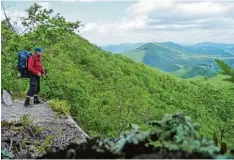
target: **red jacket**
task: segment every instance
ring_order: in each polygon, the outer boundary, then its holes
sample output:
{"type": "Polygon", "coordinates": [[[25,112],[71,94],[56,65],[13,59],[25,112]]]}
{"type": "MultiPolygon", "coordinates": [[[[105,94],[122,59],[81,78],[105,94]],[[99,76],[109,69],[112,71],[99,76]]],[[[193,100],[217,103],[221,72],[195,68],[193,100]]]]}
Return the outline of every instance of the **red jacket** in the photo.
{"type": "Polygon", "coordinates": [[[28,70],[32,73],[36,75],[43,74],[45,73],[44,69],[42,65],[42,60],[40,55],[36,53],[34,55],[30,56],[29,55],[28,64],[28,70]]]}

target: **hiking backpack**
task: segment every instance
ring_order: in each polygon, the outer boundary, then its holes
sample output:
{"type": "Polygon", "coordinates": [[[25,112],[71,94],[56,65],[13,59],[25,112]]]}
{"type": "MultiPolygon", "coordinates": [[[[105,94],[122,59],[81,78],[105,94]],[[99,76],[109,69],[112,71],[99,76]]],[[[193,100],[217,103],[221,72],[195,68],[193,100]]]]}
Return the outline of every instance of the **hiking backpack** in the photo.
{"type": "Polygon", "coordinates": [[[29,56],[33,56],[32,55],[29,51],[23,50],[22,52],[21,50],[18,54],[18,65],[17,67],[20,74],[20,75],[17,76],[20,78],[29,78],[29,73],[28,68],[27,64],[28,66],[28,60],[29,56]]]}

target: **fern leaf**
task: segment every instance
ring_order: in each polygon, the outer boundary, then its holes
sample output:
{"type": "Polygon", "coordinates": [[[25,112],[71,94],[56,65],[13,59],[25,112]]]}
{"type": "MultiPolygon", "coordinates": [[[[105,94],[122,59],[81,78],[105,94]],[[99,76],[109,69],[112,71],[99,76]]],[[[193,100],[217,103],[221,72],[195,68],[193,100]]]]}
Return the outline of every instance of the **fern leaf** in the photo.
{"type": "Polygon", "coordinates": [[[224,62],[218,59],[215,59],[215,61],[219,67],[222,71],[221,74],[227,75],[231,75],[232,74],[232,70],[231,66],[228,65],[224,62]]]}

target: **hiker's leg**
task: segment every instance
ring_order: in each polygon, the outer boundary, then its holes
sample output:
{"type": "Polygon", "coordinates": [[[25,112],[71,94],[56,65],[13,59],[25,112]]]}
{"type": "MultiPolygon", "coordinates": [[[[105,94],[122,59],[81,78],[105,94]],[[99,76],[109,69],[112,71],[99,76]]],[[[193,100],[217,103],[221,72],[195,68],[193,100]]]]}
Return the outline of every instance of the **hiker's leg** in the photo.
{"type": "Polygon", "coordinates": [[[37,77],[37,87],[34,97],[34,104],[38,104],[42,102],[40,101],[38,95],[40,91],[40,77],[37,77]]]}
{"type": "Polygon", "coordinates": [[[26,100],[25,101],[24,106],[26,106],[26,107],[31,105],[32,103],[33,105],[33,96],[35,93],[37,86],[37,81],[35,76],[33,75],[31,75],[30,78],[30,88],[27,94],[26,100]]]}
{"type": "Polygon", "coordinates": [[[33,97],[37,90],[37,77],[34,75],[33,74],[30,78],[30,88],[27,94],[27,96],[33,97]]]}
{"type": "Polygon", "coordinates": [[[39,94],[40,90],[40,77],[37,77],[37,89],[35,93],[37,96],[39,94]]]}
{"type": "Polygon", "coordinates": [[[27,96],[25,100],[24,105],[26,107],[30,106],[30,101],[32,97],[27,96]]]}

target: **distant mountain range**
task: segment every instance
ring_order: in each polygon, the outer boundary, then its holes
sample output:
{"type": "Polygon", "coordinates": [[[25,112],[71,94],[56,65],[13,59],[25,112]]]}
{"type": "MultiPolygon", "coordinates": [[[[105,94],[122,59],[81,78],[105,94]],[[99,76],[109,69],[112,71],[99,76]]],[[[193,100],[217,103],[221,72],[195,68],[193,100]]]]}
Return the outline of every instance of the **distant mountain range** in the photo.
{"type": "Polygon", "coordinates": [[[185,53],[201,54],[206,55],[226,56],[234,56],[234,44],[226,44],[216,43],[208,42],[204,42],[189,46],[185,46],[181,45],[171,42],[165,42],[161,44],[163,44],[169,47],[176,49],[185,53]]]}
{"type": "Polygon", "coordinates": [[[187,46],[182,45],[172,42],[163,42],[161,43],[146,43],[144,44],[140,43],[113,45],[109,46],[109,51],[115,51],[116,54],[119,51],[125,51],[120,53],[121,54],[127,56],[136,61],[141,62],[147,65],[158,68],[161,70],[168,72],[175,72],[179,76],[183,78],[188,78],[196,76],[207,76],[209,77],[215,75],[214,73],[219,69],[213,59],[221,59],[229,64],[234,67],[234,44],[225,44],[208,42],[204,42],[193,45],[187,46]]]}
{"type": "MultiPolygon", "coordinates": [[[[211,55],[229,56],[233,56],[234,54],[234,44],[212,43],[214,42],[204,42],[198,43],[194,45],[182,45],[172,42],[161,42],[163,43],[158,43],[178,50],[182,52],[187,53],[211,55]]],[[[122,44],[121,44],[101,46],[102,49],[113,53],[118,53],[127,52],[135,49],[142,46],[143,45],[148,43],[124,43],[122,44]]]]}

